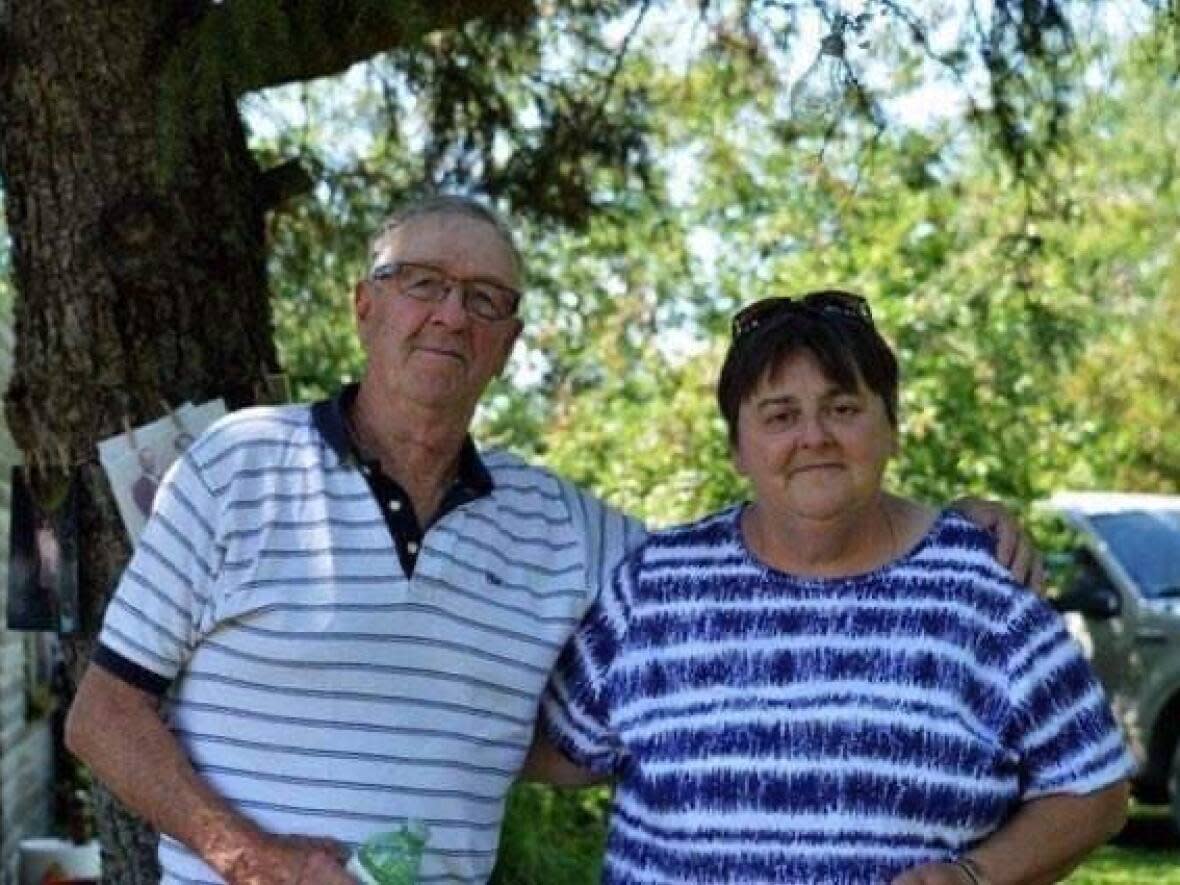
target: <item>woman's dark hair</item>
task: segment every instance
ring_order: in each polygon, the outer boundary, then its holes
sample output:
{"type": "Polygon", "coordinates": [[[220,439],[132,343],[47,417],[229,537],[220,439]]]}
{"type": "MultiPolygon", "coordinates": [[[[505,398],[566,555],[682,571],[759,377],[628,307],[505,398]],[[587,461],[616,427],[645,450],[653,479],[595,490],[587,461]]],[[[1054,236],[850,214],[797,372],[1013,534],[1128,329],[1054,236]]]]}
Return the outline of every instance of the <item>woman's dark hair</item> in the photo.
{"type": "Polygon", "coordinates": [[[717,397],[731,443],[737,443],[739,407],[764,380],[802,350],[811,353],[825,374],[839,389],[855,392],[862,383],[882,399],[890,425],[898,427],[898,367],[895,355],[874,326],[866,301],[858,296],[837,290],[823,290],[795,298],[775,298],[757,302],[740,311],[733,319],[733,336],[718,380],[717,397]]]}

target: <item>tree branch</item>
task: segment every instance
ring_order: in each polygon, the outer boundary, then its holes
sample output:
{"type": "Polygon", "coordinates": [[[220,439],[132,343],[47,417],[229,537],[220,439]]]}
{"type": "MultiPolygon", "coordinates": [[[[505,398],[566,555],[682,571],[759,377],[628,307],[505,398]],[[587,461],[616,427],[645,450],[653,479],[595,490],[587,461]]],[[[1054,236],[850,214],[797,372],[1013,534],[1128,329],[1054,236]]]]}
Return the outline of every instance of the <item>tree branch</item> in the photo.
{"type": "Polygon", "coordinates": [[[352,65],[387,50],[412,44],[433,31],[457,27],[479,17],[503,22],[506,28],[523,26],[535,13],[531,0],[355,0],[236,0],[208,7],[192,38],[194,48],[214,46],[230,55],[221,59],[229,88],[236,95],[270,87],[341,73],[352,65]]]}
{"type": "Polygon", "coordinates": [[[271,168],[262,173],[259,185],[259,199],[264,208],[268,211],[274,210],[287,201],[311,192],[317,182],[298,159],[290,159],[271,168]]]}

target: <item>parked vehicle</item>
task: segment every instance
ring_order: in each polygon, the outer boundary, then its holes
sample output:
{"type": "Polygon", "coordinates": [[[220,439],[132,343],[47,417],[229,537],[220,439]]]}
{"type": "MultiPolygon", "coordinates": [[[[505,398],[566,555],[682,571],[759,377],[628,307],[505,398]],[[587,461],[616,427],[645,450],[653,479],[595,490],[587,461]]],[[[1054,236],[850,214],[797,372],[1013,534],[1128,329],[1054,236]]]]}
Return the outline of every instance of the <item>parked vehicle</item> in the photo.
{"type": "Polygon", "coordinates": [[[1105,686],[1116,714],[1124,725],[1141,767],[1134,786],[1137,799],[1147,803],[1169,803],[1174,826],[1180,832],[1180,496],[1091,492],[1062,492],[1037,505],[1043,511],[1055,515],[1069,527],[1072,541],[1065,568],[1060,570],[1055,606],[1063,612],[1105,686]]]}

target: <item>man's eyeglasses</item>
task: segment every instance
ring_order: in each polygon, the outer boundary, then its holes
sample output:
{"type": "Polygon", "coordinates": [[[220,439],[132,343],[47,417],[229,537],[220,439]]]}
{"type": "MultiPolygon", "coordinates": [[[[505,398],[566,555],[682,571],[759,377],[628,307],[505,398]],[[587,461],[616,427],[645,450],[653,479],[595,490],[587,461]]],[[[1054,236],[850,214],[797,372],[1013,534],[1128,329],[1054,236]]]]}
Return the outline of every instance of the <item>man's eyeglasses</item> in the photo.
{"type": "Polygon", "coordinates": [[[780,296],[765,299],[752,303],[735,314],[732,321],[731,338],[735,341],[769,322],[790,314],[809,314],[839,319],[846,319],[872,326],[873,320],[869,305],[863,297],[843,290],[829,289],[813,291],[797,297],[780,296]]]}
{"type": "Polygon", "coordinates": [[[459,287],[464,309],[472,316],[482,320],[495,321],[508,319],[515,314],[522,296],[520,292],[504,285],[481,279],[464,279],[455,277],[432,265],[413,262],[397,261],[379,264],[370,272],[370,278],[378,283],[391,281],[400,293],[420,302],[439,303],[446,298],[452,287],[459,287]]]}

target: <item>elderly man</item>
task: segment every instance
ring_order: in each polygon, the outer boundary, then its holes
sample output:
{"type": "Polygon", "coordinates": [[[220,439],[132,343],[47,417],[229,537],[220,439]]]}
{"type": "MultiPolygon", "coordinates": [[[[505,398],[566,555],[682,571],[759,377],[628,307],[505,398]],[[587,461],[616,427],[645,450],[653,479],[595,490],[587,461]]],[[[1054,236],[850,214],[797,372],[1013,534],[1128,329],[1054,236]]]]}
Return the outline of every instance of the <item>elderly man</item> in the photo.
{"type": "Polygon", "coordinates": [[[375,239],[371,275],[355,287],[354,312],[368,361],[362,381],[315,405],[246,410],[227,417],[195,442],[162,485],[151,518],[108,610],[93,663],[82,682],[66,728],[68,744],[120,798],[159,829],[164,882],[349,883],[337,851],[411,819],[428,827],[421,881],[479,883],[491,875],[506,793],[528,750],[537,702],[561,646],[621,555],[642,538],[642,526],[559,478],[501,452],[478,452],[467,433],[477,404],[491,379],[502,371],[519,334],[521,262],[506,226],[481,203],[442,196],[395,214],[375,239]],[[167,693],[167,722],[157,711],[167,693]]]}

